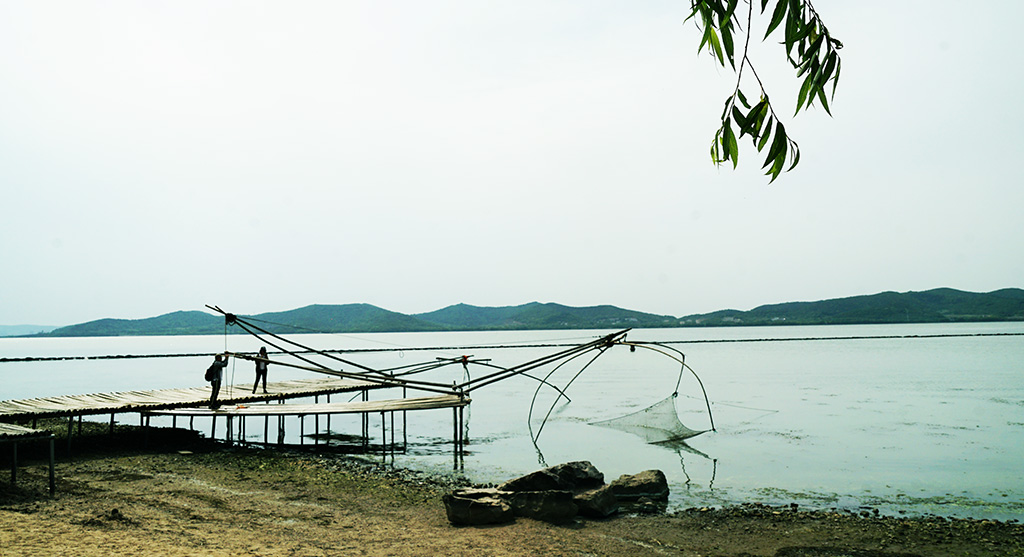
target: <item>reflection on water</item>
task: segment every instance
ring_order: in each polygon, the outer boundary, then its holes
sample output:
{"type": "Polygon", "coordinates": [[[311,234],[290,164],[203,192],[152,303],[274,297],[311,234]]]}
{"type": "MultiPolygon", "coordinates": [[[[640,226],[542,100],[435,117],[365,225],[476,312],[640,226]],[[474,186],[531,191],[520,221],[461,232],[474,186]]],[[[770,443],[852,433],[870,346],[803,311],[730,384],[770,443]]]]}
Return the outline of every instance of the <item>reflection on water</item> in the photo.
{"type": "Polygon", "coordinates": [[[683,453],[697,456],[712,462],[712,467],[711,478],[707,480],[707,486],[709,490],[713,489],[715,477],[717,470],[717,459],[712,458],[703,452],[692,447],[684,440],[670,440],[654,444],[668,449],[673,450],[677,453],[681,470],[686,480],[684,485],[690,486],[693,480],[686,470],[686,457],[683,453]]]}

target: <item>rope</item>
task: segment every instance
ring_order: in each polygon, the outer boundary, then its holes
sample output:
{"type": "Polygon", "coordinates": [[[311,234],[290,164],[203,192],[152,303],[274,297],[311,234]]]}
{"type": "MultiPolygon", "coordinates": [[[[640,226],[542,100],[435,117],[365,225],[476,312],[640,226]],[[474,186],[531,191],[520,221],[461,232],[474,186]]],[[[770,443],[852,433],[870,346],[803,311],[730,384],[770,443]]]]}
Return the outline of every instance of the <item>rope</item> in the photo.
{"type": "MultiPolygon", "coordinates": [[[[532,414],[535,402],[540,390],[541,386],[538,386],[531,401],[530,409],[527,421],[534,444],[536,445],[540,435],[558,400],[557,397],[552,404],[541,423],[535,436],[533,435],[532,426],[532,414]]],[[[597,354],[578,371],[562,390],[566,390],[596,359],[602,355],[608,346],[598,348],[597,354]]],[[[545,382],[560,368],[576,358],[583,355],[582,352],[571,357],[554,368],[545,378],[545,382]]]]}
{"type": "MultiPolygon", "coordinates": [[[[343,377],[373,382],[381,385],[394,386],[404,386],[426,391],[447,394],[458,391],[456,387],[435,382],[417,381],[406,379],[397,379],[393,376],[381,371],[316,350],[268,331],[245,321],[214,306],[206,306],[224,315],[226,322],[231,322],[257,338],[292,356],[313,366],[309,368],[303,366],[291,365],[296,368],[343,377]],[[340,362],[363,370],[363,372],[356,373],[333,370],[321,364],[292,352],[258,335],[253,330],[259,331],[273,338],[340,362]]],[[[280,362],[273,362],[282,365],[290,365],[280,362]]]]}

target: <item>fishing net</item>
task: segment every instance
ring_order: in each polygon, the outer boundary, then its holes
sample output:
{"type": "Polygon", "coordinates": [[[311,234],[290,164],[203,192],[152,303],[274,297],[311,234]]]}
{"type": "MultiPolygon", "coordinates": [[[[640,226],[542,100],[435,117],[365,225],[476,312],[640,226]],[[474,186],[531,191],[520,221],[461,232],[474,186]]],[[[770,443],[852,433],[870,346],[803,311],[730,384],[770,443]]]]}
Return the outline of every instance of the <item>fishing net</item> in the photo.
{"type": "Polygon", "coordinates": [[[615,429],[634,434],[642,438],[648,443],[663,443],[683,440],[702,434],[707,430],[694,430],[685,426],[679,419],[674,402],[674,394],[642,410],[619,417],[606,420],[589,422],[593,425],[615,429]]]}

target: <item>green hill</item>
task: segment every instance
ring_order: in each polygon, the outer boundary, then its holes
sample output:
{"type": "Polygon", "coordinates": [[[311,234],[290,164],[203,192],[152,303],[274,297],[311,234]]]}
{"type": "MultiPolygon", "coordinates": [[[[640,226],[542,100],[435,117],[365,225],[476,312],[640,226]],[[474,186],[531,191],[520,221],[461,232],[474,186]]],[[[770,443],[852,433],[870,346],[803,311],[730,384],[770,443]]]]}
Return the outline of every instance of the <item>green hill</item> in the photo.
{"type": "Polygon", "coordinates": [[[984,321],[1024,321],[1024,289],[1005,289],[987,293],[972,293],[946,288],[927,291],[902,293],[890,292],[812,302],[794,302],[760,306],[749,311],[727,310],[704,314],[686,316],[680,319],[680,326],[700,326],[842,324],[926,323],[984,321]]]}
{"type": "Polygon", "coordinates": [[[348,304],[346,305],[312,305],[289,311],[259,314],[254,318],[272,323],[258,323],[261,327],[276,333],[316,332],[333,333],[377,332],[403,332],[440,330],[444,328],[415,317],[390,311],[368,304],[348,304]]]}
{"type": "MultiPolygon", "coordinates": [[[[843,324],[910,323],[989,321],[1024,321],[1024,289],[1005,289],[987,293],[974,293],[945,288],[920,292],[890,292],[811,302],[794,302],[761,306],[748,311],[726,310],[677,318],[622,309],[614,306],[571,307],[553,303],[533,303],[504,307],[481,307],[459,304],[427,313],[408,315],[390,311],[368,304],[312,305],[292,310],[247,316],[257,325],[274,333],[287,334],[311,332],[334,333],[496,330],[593,329],[715,326],[843,324]]],[[[114,336],[222,334],[225,320],[219,315],[197,311],[180,311],[151,318],[135,320],[105,319],[60,328],[33,336],[114,336]]],[[[228,327],[228,333],[242,333],[241,327],[228,327]]]]}
{"type": "Polygon", "coordinates": [[[73,337],[116,336],[175,335],[192,335],[215,334],[223,332],[223,318],[199,311],[179,311],[155,317],[136,320],[116,319],[103,319],[59,328],[37,336],[73,337]]]}
{"type": "Polygon", "coordinates": [[[678,322],[675,317],[653,315],[619,308],[608,305],[578,308],[552,303],[540,303],[534,302],[525,305],[495,308],[470,306],[463,304],[448,307],[434,312],[415,315],[420,319],[443,326],[450,330],[521,330],[638,328],[676,326],[678,322]]]}

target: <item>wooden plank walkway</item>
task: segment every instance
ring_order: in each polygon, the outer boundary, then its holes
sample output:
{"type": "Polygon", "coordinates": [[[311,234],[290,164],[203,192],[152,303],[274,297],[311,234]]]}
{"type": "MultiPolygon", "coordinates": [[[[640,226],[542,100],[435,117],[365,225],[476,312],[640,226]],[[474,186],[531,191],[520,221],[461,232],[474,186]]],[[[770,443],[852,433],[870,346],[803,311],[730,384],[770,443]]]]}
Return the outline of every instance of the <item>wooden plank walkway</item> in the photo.
{"type": "Polygon", "coordinates": [[[13,441],[37,438],[46,438],[52,435],[48,432],[12,424],[0,423],[0,441],[13,441]]]}
{"type": "MultiPolygon", "coordinates": [[[[327,415],[329,429],[332,414],[363,414],[362,438],[369,439],[369,413],[392,414],[392,449],[394,445],[394,412],[449,408],[453,408],[453,441],[457,454],[463,443],[463,409],[471,403],[468,397],[455,394],[373,401],[367,400],[367,390],[387,387],[376,382],[339,378],[318,378],[268,383],[269,394],[251,394],[251,385],[225,386],[221,388],[216,409],[209,409],[210,387],[72,395],[30,399],[0,401],[0,425],[10,428],[12,442],[16,435],[28,435],[28,428],[3,424],[2,421],[21,421],[60,417],[69,418],[67,441],[70,455],[74,420],[78,418],[81,434],[81,417],[87,415],[111,414],[111,434],[114,430],[114,415],[118,413],[138,413],[143,424],[148,428],[150,419],[155,416],[188,417],[190,430],[193,418],[211,417],[211,438],[215,438],[216,418],[223,415],[227,420],[226,441],[233,442],[235,425],[244,429],[245,417],[264,416],[264,436],[266,438],[270,415],[280,418],[278,444],[283,444],[285,416],[298,416],[301,428],[303,417],[327,415]],[[333,403],[327,397],[327,402],[311,404],[284,404],[285,399],[315,397],[337,393],[348,393],[362,391],[362,401],[333,403]]],[[[240,431],[237,438],[244,439],[244,432],[240,431]]]]}
{"type": "MultiPolygon", "coordinates": [[[[202,406],[208,404],[211,390],[205,387],[72,395],[16,400],[0,401],[0,420],[10,421],[43,418],[134,412],[202,406]]],[[[252,385],[240,385],[222,386],[218,400],[221,405],[234,405],[357,391],[381,387],[376,383],[342,378],[316,378],[268,383],[269,394],[251,394],[252,385]]]]}
{"type": "Polygon", "coordinates": [[[149,410],[142,412],[148,416],[162,415],[167,416],[187,416],[191,417],[232,415],[233,416],[293,416],[380,412],[422,410],[445,408],[457,408],[467,406],[470,402],[469,398],[456,395],[441,395],[439,396],[339,403],[297,404],[268,404],[221,406],[214,410],[207,408],[189,408],[162,410],[149,410]]]}

